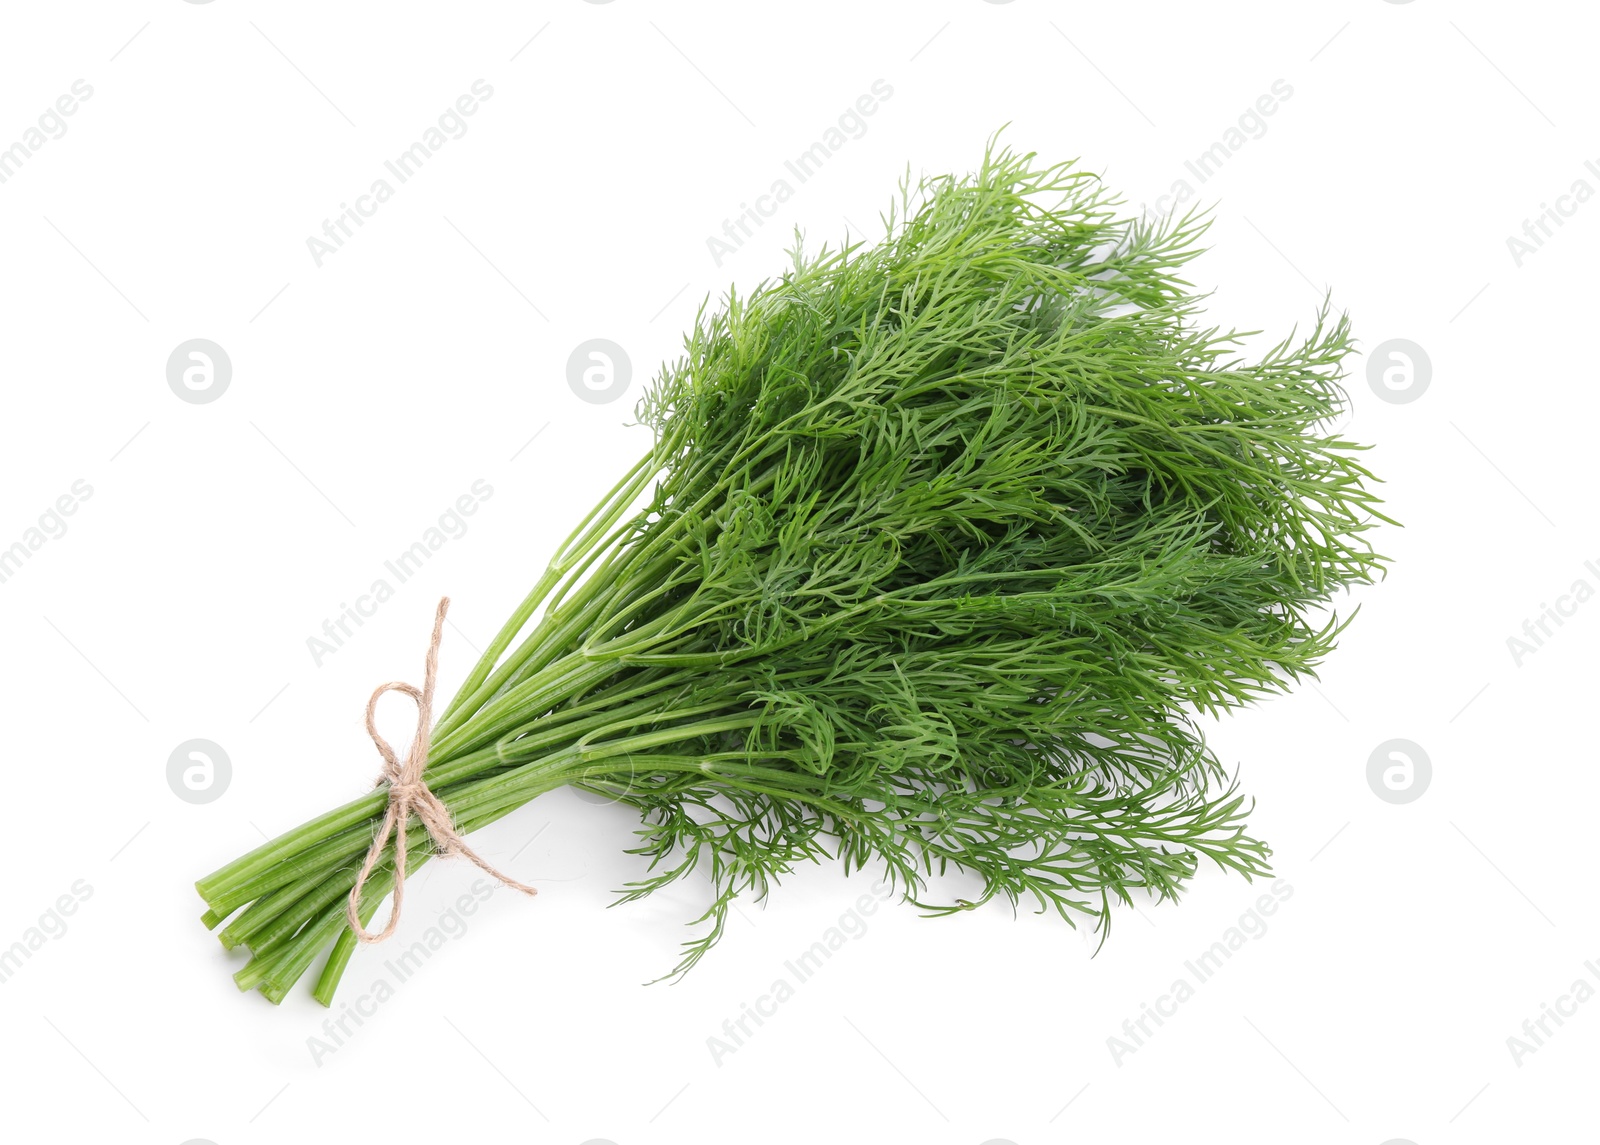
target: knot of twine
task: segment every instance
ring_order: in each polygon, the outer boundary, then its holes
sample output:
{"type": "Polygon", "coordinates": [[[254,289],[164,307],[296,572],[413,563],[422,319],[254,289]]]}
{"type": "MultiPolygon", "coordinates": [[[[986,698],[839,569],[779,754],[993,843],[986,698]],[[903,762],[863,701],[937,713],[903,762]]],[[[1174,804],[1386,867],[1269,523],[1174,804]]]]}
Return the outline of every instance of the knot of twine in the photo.
{"type": "Polygon", "coordinates": [[[384,819],[348,898],[347,917],[354,933],[362,943],[377,943],[391,937],[401,917],[407,862],[407,831],[413,811],[443,856],[463,856],[504,885],[532,896],[537,890],[518,882],[489,865],[466,844],[454,826],[449,810],[422,777],[428,760],[432,722],[432,706],[441,634],[449,602],[446,596],[438,605],[425,665],[425,681],[422,690],[408,683],[395,681],[382,684],[373,692],[366,709],[366,727],[385,764],[375,786],[388,785],[389,799],[384,819]],[[374,934],[364,927],[359,916],[360,896],[369,876],[382,857],[392,834],[395,841],[393,903],[388,922],[381,932],[374,934]],[[389,690],[409,695],[417,705],[417,727],[407,756],[403,764],[375,727],[376,702],[389,690]]]}

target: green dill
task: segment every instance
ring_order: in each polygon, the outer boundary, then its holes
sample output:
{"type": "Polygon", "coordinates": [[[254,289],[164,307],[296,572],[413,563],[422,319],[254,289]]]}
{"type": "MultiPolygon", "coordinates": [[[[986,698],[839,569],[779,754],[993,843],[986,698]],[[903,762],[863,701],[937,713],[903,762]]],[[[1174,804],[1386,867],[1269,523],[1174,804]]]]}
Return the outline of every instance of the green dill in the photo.
{"type": "MultiPolygon", "coordinates": [[[[579,784],[637,808],[646,874],[622,893],[630,901],[694,873],[715,891],[675,970],[686,971],[716,943],[737,897],[761,897],[798,864],[827,860],[883,872],[905,899],[934,914],[970,909],[992,898],[1103,925],[1135,892],[1173,899],[1204,859],[1250,878],[1267,872],[1268,847],[1245,832],[1247,801],[1204,740],[1196,720],[1289,686],[1328,653],[1345,622],[1327,610],[1332,596],[1383,571],[1364,534],[1383,518],[1354,444],[1326,430],[1344,408],[1343,363],[1352,350],[1348,321],[1323,306],[1310,330],[1246,361],[1240,334],[1204,327],[1184,271],[1206,226],[1197,213],[1154,221],[1126,218],[1095,175],[991,146],[978,173],[903,185],[880,242],[796,254],[786,274],[699,316],[678,361],[664,367],[639,408],[656,443],[566,541],[435,724],[427,778],[463,831],[477,829],[560,785],[579,784]],[[941,900],[931,878],[955,869],[977,877],[971,898],[941,900]]],[[[354,948],[344,902],[387,802],[380,790],[279,837],[200,881],[208,925],[253,956],[235,978],[277,1002],[330,946],[314,995],[328,1004],[354,948]]],[[[361,913],[369,919],[393,883],[392,856],[368,882],[361,913]]],[[[430,858],[424,829],[411,825],[409,869],[430,858]]]]}

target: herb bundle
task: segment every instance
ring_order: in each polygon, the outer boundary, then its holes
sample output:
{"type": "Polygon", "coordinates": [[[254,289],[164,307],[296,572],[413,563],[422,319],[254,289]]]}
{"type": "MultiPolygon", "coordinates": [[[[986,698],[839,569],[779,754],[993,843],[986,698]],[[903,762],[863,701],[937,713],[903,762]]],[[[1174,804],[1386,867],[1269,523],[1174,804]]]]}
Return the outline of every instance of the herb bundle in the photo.
{"type": "MultiPolygon", "coordinates": [[[[433,726],[425,779],[465,834],[562,785],[577,784],[638,808],[647,874],[622,893],[625,902],[698,872],[713,891],[676,971],[688,970],[717,940],[737,895],[762,896],[798,863],[836,857],[848,869],[879,865],[906,900],[934,914],[968,909],[997,896],[1062,915],[1099,917],[1136,891],[1174,898],[1204,858],[1250,877],[1266,872],[1268,847],[1244,832],[1245,800],[1203,739],[1195,719],[1288,686],[1329,651],[1343,623],[1322,608],[1337,591],[1382,571],[1363,533],[1382,517],[1352,443],[1322,429],[1340,411],[1349,322],[1323,309],[1310,333],[1244,361],[1238,334],[1201,328],[1183,271],[1206,224],[1195,214],[1153,222],[1123,217],[1095,175],[992,147],[978,173],[903,186],[880,243],[796,255],[788,273],[699,317],[679,361],[663,369],[639,409],[656,442],[564,543],[433,726]],[[952,869],[977,877],[972,897],[937,901],[927,880],[952,869]]],[[[328,1005],[356,945],[345,903],[390,801],[381,788],[282,835],[198,882],[208,925],[252,955],[235,980],[277,1002],[330,946],[313,995],[328,1005]]],[[[364,925],[396,881],[391,841],[359,898],[364,925]]],[[[432,856],[424,826],[407,821],[407,874],[432,856]]]]}

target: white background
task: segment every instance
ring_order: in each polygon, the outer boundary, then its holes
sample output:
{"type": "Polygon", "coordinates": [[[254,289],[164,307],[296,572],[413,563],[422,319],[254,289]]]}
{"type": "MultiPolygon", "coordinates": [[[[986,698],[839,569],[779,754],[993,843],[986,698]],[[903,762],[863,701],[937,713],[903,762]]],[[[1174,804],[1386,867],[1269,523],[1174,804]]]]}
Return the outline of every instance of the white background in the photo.
{"type": "MultiPolygon", "coordinates": [[[[1591,11],[1577,4],[806,3],[195,4],[7,5],[0,37],[0,148],[12,144],[79,78],[94,95],[0,187],[3,317],[0,548],[18,540],[79,479],[94,492],[0,589],[7,740],[0,948],[20,940],[78,879],[93,895],[0,988],[0,1112],[11,1140],[247,1143],[396,1136],[490,1142],[931,1141],[1501,1142],[1590,1140],[1600,1002],[1587,1002],[1519,1065],[1506,1041],[1600,962],[1593,890],[1595,640],[1600,603],[1588,602],[1518,666],[1506,642],[1580,578],[1600,589],[1594,506],[1594,272],[1600,202],[1587,202],[1518,267],[1505,241],[1581,178],[1600,190],[1591,11]],[[302,986],[278,1009],[231,985],[234,962],[200,926],[192,881],[249,847],[369,787],[378,764],[359,717],[375,683],[417,677],[435,599],[453,596],[440,688],[448,696],[561,537],[647,444],[630,407],[707,298],[779,271],[795,225],[821,241],[873,223],[903,172],[969,171],[1000,124],[1012,145],[1100,170],[1134,205],[1153,204],[1279,79],[1293,95],[1198,193],[1218,211],[1197,275],[1217,323],[1286,335],[1330,287],[1367,350],[1399,337],[1427,350],[1433,382],[1414,403],[1379,401],[1354,358],[1348,434],[1367,442],[1395,518],[1377,542],[1395,560],[1316,683],[1215,723],[1211,741],[1259,802],[1252,819],[1293,895],[1233,959],[1120,1065],[1107,1048],[1265,889],[1205,871],[1182,904],[1120,911],[1104,951],[1058,921],[993,907],[939,922],[890,905],[732,1055],[715,1062],[706,1044],[871,886],[824,867],[797,872],[765,907],[745,902],[722,945],[681,985],[640,985],[669,968],[703,887],[608,911],[613,890],[637,874],[628,812],[556,792],[482,833],[479,849],[543,891],[534,902],[500,894],[333,1055],[312,1060],[325,1015],[302,986]],[[469,525],[319,668],[305,642],[480,477],[495,491],[469,525]],[[337,254],[316,265],[305,242],[480,78],[494,96],[337,254]],[[717,266],[705,242],[881,78],[894,94],[748,244],[717,266]],[[585,405],[566,385],[568,353],[594,336],[624,345],[635,367],[625,401],[585,405]],[[180,402],[164,378],[168,354],[191,337],[219,342],[234,365],[230,388],[210,405],[180,402]],[[226,748],[234,778],[216,802],[191,806],[167,788],[168,753],[197,736],[226,748]],[[1434,773],[1421,799],[1392,806],[1367,786],[1368,755],[1394,737],[1422,746],[1434,773]]],[[[438,862],[415,880],[401,936],[417,934],[478,875],[438,862]]],[[[358,951],[339,998],[352,1001],[383,974],[384,951],[358,951]]]]}

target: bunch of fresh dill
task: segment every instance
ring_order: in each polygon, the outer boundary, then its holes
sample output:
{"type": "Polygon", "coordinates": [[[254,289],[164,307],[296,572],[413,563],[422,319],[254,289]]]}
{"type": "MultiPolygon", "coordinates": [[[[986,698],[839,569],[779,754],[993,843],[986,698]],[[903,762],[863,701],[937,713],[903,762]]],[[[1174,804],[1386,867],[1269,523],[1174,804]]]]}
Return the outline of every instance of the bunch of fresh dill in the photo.
{"type": "MultiPolygon", "coordinates": [[[[1182,271],[1204,226],[1195,215],[1152,223],[1122,217],[1094,175],[992,147],[977,174],[903,187],[881,243],[796,255],[793,270],[701,319],[640,406],[656,444],[573,533],[434,726],[427,782],[468,832],[563,784],[580,784],[637,807],[650,873],[623,895],[631,900],[698,871],[715,891],[678,969],[688,969],[715,943],[737,895],[761,896],[798,862],[838,857],[847,869],[880,865],[907,900],[935,913],[970,908],[996,895],[1058,914],[1102,916],[1136,890],[1172,898],[1204,858],[1252,877],[1266,870],[1267,847],[1243,832],[1244,805],[1194,719],[1285,686],[1328,652],[1342,624],[1318,617],[1335,592],[1382,570],[1362,535],[1381,516],[1353,444],[1321,428],[1340,411],[1349,324],[1323,311],[1310,335],[1242,361],[1238,335],[1200,328],[1182,271]],[[978,876],[982,892],[950,903],[930,900],[927,879],[949,868],[978,876]]],[[[344,903],[388,801],[382,789],[293,830],[200,881],[208,925],[253,955],[235,978],[276,1002],[331,944],[315,995],[328,1004],[355,946],[344,903]]],[[[391,845],[360,900],[365,921],[394,884],[391,845]]],[[[430,858],[424,828],[410,824],[408,872],[430,858]]]]}

